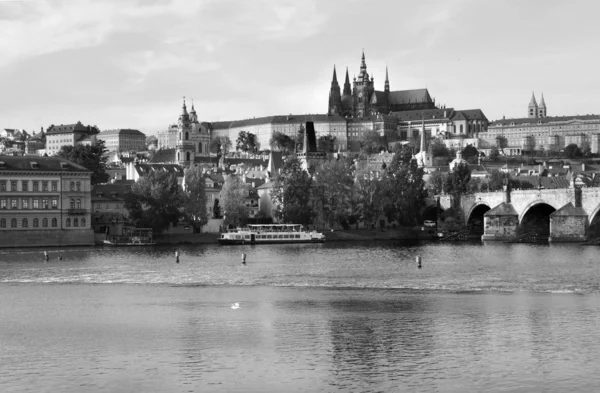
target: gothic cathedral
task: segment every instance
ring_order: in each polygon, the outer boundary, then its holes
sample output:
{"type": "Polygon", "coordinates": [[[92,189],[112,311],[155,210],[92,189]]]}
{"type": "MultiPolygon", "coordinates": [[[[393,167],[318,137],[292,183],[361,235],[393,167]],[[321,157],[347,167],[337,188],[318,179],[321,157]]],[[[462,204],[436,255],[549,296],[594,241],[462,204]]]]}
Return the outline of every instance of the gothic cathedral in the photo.
{"type": "Polygon", "coordinates": [[[334,65],[333,77],[330,90],[328,114],[342,116],[347,118],[354,117],[358,118],[401,111],[428,109],[436,109],[435,102],[431,97],[426,89],[420,89],[396,91],[390,91],[390,87],[387,68],[385,80],[384,91],[375,90],[373,76],[369,76],[363,50],[361,61],[359,76],[354,78],[351,88],[347,67],[345,78],[343,93],[340,93],[340,87],[337,80],[336,70],[334,65]]]}

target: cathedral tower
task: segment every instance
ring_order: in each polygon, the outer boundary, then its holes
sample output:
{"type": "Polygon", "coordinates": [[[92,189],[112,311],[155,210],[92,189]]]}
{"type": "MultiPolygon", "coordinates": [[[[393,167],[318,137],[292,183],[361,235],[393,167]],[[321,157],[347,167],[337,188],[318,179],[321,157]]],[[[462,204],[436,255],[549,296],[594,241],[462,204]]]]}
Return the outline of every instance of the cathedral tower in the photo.
{"type": "Polygon", "coordinates": [[[532,94],[528,108],[528,118],[537,118],[539,114],[538,104],[537,104],[534,93],[533,91],[532,94]]]}
{"type": "Polygon", "coordinates": [[[333,76],[330,89],[328,115],[341,115],[342,111],[342,100],[340,92],[340,87],[337,80],[336,69],[334,64],[333,76]]]}
{"type": "Polygon", "coordinates": [[[359,77],[354,79],[353,86],[354,117],[359,117],[368,116],[370,113],[370,108],[369,104],[374,90],[374,81],[372,77],[370,80],[367,69],[364,52],[363,50],[361,61],[359,77]]]}

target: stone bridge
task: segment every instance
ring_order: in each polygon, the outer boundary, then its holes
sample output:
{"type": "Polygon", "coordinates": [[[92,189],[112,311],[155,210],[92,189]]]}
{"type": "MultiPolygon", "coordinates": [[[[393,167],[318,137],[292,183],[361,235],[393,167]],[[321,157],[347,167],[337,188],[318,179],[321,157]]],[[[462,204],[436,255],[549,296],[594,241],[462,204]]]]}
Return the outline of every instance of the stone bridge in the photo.
{"type": "MultiPolygon", "coordinates": [[[[442,211],[452,207],[454,202],[460,206],[460,211],[464,225],[474,223],[482,225],[485,218],[484,239],[487,232],[493,232],[493,226],[492,221],[488,221],[489,216],[512,215],[514,225],[518,226],[522,224],[529,213],[534,211],[545,215],[550,224],[550,232],[556,233],[579,232],[578,236],[567,236],[573,240],[587,240],[590,224],[600,224],[600,188],[585,188],[577,189],[573,188],[559,189],[516,190],[508,192],[504,191],[494,192],[484,192],[460,196],[460,201],[454,201],[452,196],[446,195],[439,196],[439,205],[442,211]],[[578,216],[577,222],[581,224],[582,228],[571,227],[572,221],[565,221],[564,216],[578,216]],[[553,231],[552,224],[552,217],[556,218],[555,226],[553,231]],[[576,195],[580,190],[581,196],[578,202],[576,195]],[[556,216],[563,216],[562,221],[558,222],[556,216]],[[504,213],[497,213],[500,209],[504,213]]],[[[516,236],[516,227],[508,231],[510,235],[504,236],[502,241],[516,236]]],[[[426,210],[436,209],[433,199],[426,210]]],[[[554,238],[565,237],[561,235],[554,238]]],[[[505,228],[502,233],[507,233],[505,228]]]]}

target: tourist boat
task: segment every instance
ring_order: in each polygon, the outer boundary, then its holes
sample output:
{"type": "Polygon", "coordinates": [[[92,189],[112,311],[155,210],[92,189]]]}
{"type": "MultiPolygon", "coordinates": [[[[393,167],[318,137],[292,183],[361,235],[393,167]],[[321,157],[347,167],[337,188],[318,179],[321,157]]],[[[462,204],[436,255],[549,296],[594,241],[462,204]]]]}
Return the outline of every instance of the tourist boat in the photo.
{"type": "Polygon", "coordinates": [[[131,229],[123,228],[123,235],[107,235],[104,241],[104,245],[119,246],[135,246],[154,245],[155,243],[153,237],[152,228],[137,228],[131,229]]]}
{"type": "Polygon", "coordinates": [[[222,233],[218,240],[221,245],[234,244],[269,244],[292,243],[319,243],[325,241],[325,235],[316,231],[309,231],[304,229],[302,225],[298,224],[258,224],[254,225],[249,225],[245,228],[240,228],[222,233]]]}

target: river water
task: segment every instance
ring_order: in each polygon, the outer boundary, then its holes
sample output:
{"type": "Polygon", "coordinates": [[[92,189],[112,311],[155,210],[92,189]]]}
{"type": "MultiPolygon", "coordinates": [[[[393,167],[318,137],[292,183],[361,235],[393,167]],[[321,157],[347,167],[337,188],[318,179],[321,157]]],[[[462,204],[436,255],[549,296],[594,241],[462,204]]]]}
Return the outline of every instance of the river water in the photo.
{"type": "Polygon", "coordinates": [[[177,247],[52,249],[48,263],[39,249],[0,251],[0,392],[379,392],[402,391],[445,392],[597,391],[600,384],[600,266],[598,248],[569,245],[401,243],[369,242],[292,245],[246,246],[195,245],[177,247]],[[422,256],[423,268],[416,268],[415,256],[422,256]],[[247,253],[247,265],[241,265],[241,253],[247,253]],[[180,264],[175,263],[175,250],[180,252],[180,264]]]}

